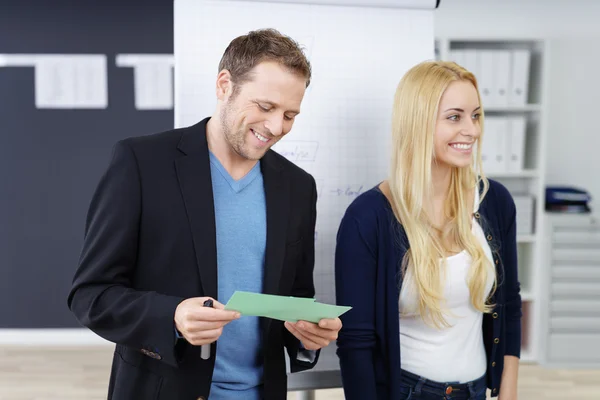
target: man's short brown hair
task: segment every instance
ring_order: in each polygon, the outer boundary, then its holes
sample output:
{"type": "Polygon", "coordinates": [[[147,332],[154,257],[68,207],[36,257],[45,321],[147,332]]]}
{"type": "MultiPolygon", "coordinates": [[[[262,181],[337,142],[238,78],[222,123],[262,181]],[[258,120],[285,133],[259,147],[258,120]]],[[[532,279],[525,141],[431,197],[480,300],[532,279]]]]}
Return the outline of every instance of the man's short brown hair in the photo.
{"type": "Polygon", "coordinates": [[[225,69],[229,71],[234,85],[241,85],[251,80],[250,71],[261,62],[270,61],[276,62],[293,73],[300,75],[306,79],[306,87],[310,85],[311,75],[311,66],[302,49],[297,42],[274,29],[263,29],[250,32],[231,41],[225,51],[219,64],[219,72],[225,69]]]}

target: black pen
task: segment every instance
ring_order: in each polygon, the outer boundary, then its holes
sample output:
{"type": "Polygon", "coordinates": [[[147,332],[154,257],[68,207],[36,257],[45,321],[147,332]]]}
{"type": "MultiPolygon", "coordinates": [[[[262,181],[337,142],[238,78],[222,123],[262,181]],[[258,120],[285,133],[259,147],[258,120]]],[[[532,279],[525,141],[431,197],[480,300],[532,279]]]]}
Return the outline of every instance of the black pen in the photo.
{"type": "MultiPolygon", "coordinates": [[[[206,344],[201,346],[201,358],[205,360],[209,359],[210,357],[210,352],[211,344],[206,344]]],[[[213,300],[211,299],[207,299],[209,300],[204,301],[203,306],[204,307],[213,307],[213,300]]]]}

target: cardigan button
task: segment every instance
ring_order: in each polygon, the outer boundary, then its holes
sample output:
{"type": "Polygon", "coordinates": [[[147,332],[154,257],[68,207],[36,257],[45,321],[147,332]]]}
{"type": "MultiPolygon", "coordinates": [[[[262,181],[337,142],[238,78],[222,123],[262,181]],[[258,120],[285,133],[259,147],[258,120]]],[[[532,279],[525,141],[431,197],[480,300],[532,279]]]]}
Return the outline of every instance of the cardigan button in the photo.
{"type": "Polygon", "coordinates": [[[488,241],[491,241],[492,240],[492,236],[490,235],[488,235],[487,238],[488,241]]]}
{"type": "Polygon", "coordinates": [[[498,313],[496,312],[495,311],[492,315],[494,319],[498,318],[498,313]]]}
{"type": "Polygon", "coordinates": [[[494,341],[495,344],[497,344],[501,341],[500,340],[499,338],[495,338],[494,341]]]}
{"type": "Polygon", "coordinates": [[[479,219],[480,218],[480,214],[477,212],[476,211],[474,215],[475,217],[475,218],[479,219]]]}
{"type": "Polygon", "coordinates": [[[492,390],[493,394],[496,394],[497,392],[497,388],[495,388],[492,390]]]}
{"type": "Polygon", "coordinates": [[[496,365],[496,362],[492,362],[491,365],[493,367],[497,366],[496,365]]]}
{"type": "Polygon", "coordinates": [[[499,261],[497,258],[495,261],[496,266],[497,264],[498,266],[499,261]]]}

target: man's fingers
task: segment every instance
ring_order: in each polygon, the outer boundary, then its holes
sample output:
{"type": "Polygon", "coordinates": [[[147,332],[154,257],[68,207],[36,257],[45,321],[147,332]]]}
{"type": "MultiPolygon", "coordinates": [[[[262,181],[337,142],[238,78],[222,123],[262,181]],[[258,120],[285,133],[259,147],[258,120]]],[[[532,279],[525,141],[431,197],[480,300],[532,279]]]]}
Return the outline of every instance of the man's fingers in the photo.
{"type": "Polygon", "coordinates": [[[316,335],[310,332],[302,330],[303,329],[298,329],[298,332],[304,337],[311,342],[317,344],[319,348],[328,346],[332,340],[328,337],[327,337],[316,335]]]}
{"type": "Polygon", "coordinates": [[[307,336],[311,335],[314,337],[322,338],[326,340],[330,341],[337,340],[338,332],[334,330],[326,329],[320,327],[316,324],[304,321],[299,321],[296,325],[296,327],[303,335],[307,336]]]}
{"type": "Polygon", "coordinates": [[[238,318],[241,316],[239,312],[224,309],[225,306],[221,303],[209,297],[201,297],[197,298],[189,299],[185,301],[188,305],[185,309],[186,320],[207,321],[230,321],[238,318]],[[212,307],[205,307],[204,302],[211,299],[212,303],[212,307]]]}
{"type": "Polygon", "coordinates": [[[220,336],[223,326],[241,317],[239,312],[228,310],[223,310],[224,306],[220,303],[208,297],[202,297],[187,299],[180,303],[176,309],[174,319],[176,328],[191,344],[198,345],[202,342],[210,343],[216,340],[220,336]],[[203,307],[204,303],[208,300],[213,300],[213,307],[203,307]]]}
{"type": "Polygon", "coordinates": [[[340,319],[338,318],[334,318],[336,319],[321,319],[318,324],[319,327],[330,330],[339,331],[342,327],[342,323],[340,319]]]}
{"type": "Polygon", "coordinates": [[[194,332],[190,334],[191,337],[198,340],[209,340],[213,339],[215,340],[219,338],[222,333],[222,328],[216,328],[218,329],[205,330],[194,332]]]}
{"type": "Polygon", "coordinates": [[[203,331],[208,331],[221,328],[228,323],[227,321],[191,321],[185,327],[188,332],[193,333],[203,331]]]}
{"type": "Polygon", "coordinates": [[[224,310],[225,307],[226,306],[221,303],[215,300],[213,300],[213,306],[215,309],[224,310]]]}
{"type": "Polygon", "coordinates": [[[189,333],[186,335],[184,335],[190,344],[197,346],[212,343],[216,341],[220,336],[222,332],[222,328],[217,329],[201,331],[194,333],[189,333]]]}
{"type": "MultiPolygon", "coordinates": [[[[199,307],[204,307],[204,303],[209,300],[212,301],[212,307],[209,308],[212,308],[222,310],[225,308],[225,305],[214,299],[210,297],[199,297],[193,299],[193,305],[199,307]]],[[[210,307],[205,307],[208,308],[210,307]]]]}
{"type": "Polygon", "coordinates": [[[204,321],[226,321],[228,322],[240,318],[240,313],[235,311],[204,307],[203,308],[194,310],[191,320],[204,321]]]}
{"type": "Polygon", "coordinates": [[[295,328],[294,324],[293,324],[289,322],[285,322],[284,325],[288,331],[294,335],[298,340],[302,341],[305,339],[299,331],[295,328]]]}
{"type": "Polygon", "coordinates": [[[305,348],[309,350],[316,350],[326,346],[329,344],[329,341],[324,339],[305,331],[300,330],[293,324],[289,322],[286,322],[285,325],[288,330],[298,339],[302,342],[305,348]]]}

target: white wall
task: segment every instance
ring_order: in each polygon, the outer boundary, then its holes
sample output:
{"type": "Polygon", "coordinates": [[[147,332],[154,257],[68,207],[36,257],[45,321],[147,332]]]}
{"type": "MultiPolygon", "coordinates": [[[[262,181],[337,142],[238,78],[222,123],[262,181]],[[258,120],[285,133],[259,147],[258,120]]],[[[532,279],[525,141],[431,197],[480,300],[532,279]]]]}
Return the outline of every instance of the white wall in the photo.
{"type": "Polygon", "coordinates": [[[435,28],[437,34],[444,35],[461,36],[466,35],[470,37],[474,34],[491,37],[499,36],[506,37],[535,37],[535,38],[596,36],[600,35],[600,1],[596,0],[441,0],[440,6],[436,13],[435,28]]]}
{"type": "Polygon", "coordinates": [[[550,40],[548,103],[548,132],[546,150],[546,179],[548,184],[566,184],[580,186],[589,191],[594,198],[592,205],[596,213],[600,213],[600,178],[591,168],[600,168],[600,126],[597,122],[600,83],[600,0],[442,0],[435,18],[436,35],[444,37],[493,38],[546,38],[550,40]]]}
{"type": "Polygon", "coordinates": [[[567,183],[586,188],[592,193],[594,212],[600,215],[600,177],[597,171],[600,166],[600,112],[599,108],[600,82],[600,34],[593,38],[559,39],[552,41],[551,68],[551,84],[549,88],[549,139],[547,143],[547,182],[552,183],[567,183]]]}

